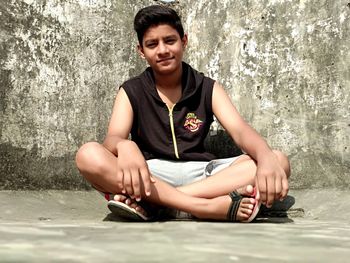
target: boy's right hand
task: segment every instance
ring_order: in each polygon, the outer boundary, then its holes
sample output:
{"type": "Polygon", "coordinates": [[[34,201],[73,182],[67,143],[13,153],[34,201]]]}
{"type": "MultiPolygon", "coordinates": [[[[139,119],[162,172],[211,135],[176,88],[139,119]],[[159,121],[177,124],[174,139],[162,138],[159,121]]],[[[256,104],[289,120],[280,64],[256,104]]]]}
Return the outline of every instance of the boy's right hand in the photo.
{"type": "Polygon", "coordinates": [[[141,152],[135,142],[128,140],[118,142],[117,147],[118,156],[117,163],[118,161],[117,172],[117,183],[123,194],[126,194],[133,198],[137,201],[141,201],[141,191],[143,186],[143,188],[147,197],[151,194],[151,183],[155,182],[154,178],[150,174],[147,164],[141,152]]]}

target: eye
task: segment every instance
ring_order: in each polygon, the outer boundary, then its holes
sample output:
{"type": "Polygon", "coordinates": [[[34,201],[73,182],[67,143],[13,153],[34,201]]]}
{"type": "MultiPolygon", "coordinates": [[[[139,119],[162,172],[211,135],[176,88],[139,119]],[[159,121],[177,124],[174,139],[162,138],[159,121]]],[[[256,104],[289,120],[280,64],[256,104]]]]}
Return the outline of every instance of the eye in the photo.
{"type": "Polygon", "coordinates": [[[156,47],[156,43],[152,43],[145,45],[149,48],[153,48],[156,47]]]}
{"type": "Polygon", "coordinates": [[[171,39],[167,39],[166,42],[168,44],[174,44],[176,41],[176,39],[172,38],[171,39]]]}
{"type": "Polygon", "coordinates": [[[158,45],[157,44],[156,42],[148,42],[150,43],[146,43],[146,47],[149,48],[154,48],[158,45]]]}

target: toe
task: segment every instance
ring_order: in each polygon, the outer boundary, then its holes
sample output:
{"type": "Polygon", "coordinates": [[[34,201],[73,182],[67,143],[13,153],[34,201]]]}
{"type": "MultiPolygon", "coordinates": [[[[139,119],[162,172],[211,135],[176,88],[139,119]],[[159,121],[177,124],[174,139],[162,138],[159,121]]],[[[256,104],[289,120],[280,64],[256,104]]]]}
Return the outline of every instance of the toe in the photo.
{"type": "Polygon", "coordinates": [[[134,202],[129,205],[129,206],[134,209],[138,212],[144,215],[146,215],[146,213],[144,209],[136,202],[134,202]]]}
{"type": "Polygon", "coordinates": [[[125,203],[126,205],[130,206],[133,202],[134,201],[130,198],[126,198],[125,203]]]}
{"type": "Polygon", "coordinates": [[[245,208],[241,208],[240,211],[242,213],[248,216],[248,217],[252,214],[252,210],[250,209],[245,208]]]}
{"type": "Polygon", "coordinates": [[[237,215],[236,220],[238,221],[242,221],[248,219],[250,215],[247,215],[249,214],[242,212],[244,211],[239,210],[237,213],[237,215]]]}
{"type": "Polygon", "coordinates": [[[134,209],[138,212],[139,212],[144,215],[146,215],[146,213],[144,209],[135,201],[134,200],[129,198],[128,200],[127,198],[126,204],[130,207],[134,209]]]}
{"type": "Polygon", "coordinates": [[[247,196],[253,196],[255,195],[255,191],[253,186],[251,185],[247,185],[247,186],[237,189],[237,191],[240,195],[247,196]]]}
{"type": "Polygon", "coordinates": [[[129,204],[128,203],[129,207],[136,209],[138,206],[139,205],[135,202],[133,202],[129,204]]]}
{"type": "Polygon", "coordinates": [[[114,194],[114,200],[117,201],[121,202],[125,202],[126,198],[126,196],[120,194],[116,194],[115,196],[114,194]]]}
{"type": "Polygon", "coordinates": [[[135,209],[136,211],[146,216],[147,216],[146,212],[145,211],[142,207],[138,205],[135,209]]]}
{"type": "Polygon", "coordinates": [[[254,205],[256,202],[257,201],[253,198],[243,198],[241,202],[241,205],[250,205],[250,204],[254,205]]]}
{"type": "Polygon", "coordinates": [[[255,203],[255,199],[253,198],[243,198],[240,204],[240,206],[237,213],[237,221],[242,221],[246,220],[252,215],[255,203]]]}
{"type": "Polygon", "coordinates": [[[246,189],[246,195],[250,196],[254,194],[254,187],[251,185],[247,185],[245,191],[246,189]]]}
{"type": "Polygon", "coordinates": [[[242,204],[241,207],[245,209],[251,209],[251,211],[254,207],[254,205],[249,203],[248,203],[246,204],[242,204]]]}

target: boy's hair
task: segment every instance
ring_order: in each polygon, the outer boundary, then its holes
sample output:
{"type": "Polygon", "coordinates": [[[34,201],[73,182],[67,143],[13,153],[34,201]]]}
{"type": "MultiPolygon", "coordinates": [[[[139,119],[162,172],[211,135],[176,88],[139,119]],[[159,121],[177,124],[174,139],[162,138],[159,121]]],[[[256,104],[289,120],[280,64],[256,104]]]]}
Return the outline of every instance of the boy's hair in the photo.
{"type": "Polygon", "coordinates": [[[139,43],[142,47],[142,43],[144,34],[150,27],[155,26],[162,24],[167,24],[174,28],[179,33],[181,40],[184,35],[184,30],[179,16],[174,9],[161,5],[152,5],[139,10],[134,19],[134,30],[136,31],[139,43]]]}

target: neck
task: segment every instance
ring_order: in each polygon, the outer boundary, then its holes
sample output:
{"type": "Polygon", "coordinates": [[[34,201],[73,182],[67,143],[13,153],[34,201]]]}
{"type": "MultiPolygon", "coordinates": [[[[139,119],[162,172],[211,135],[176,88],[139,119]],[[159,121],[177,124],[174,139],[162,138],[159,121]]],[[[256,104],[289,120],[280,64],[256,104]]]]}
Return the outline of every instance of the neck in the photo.
{"type": "Polygon", "coordinates": [[[155,79],[156,85],[158,88],[165,89],[172,89],[181,86],[182,76],[182,64],[176,71],[169,74],[160,74],[156,72],[154,72],[155,79]]]}

